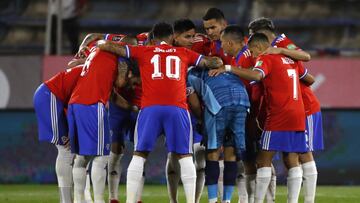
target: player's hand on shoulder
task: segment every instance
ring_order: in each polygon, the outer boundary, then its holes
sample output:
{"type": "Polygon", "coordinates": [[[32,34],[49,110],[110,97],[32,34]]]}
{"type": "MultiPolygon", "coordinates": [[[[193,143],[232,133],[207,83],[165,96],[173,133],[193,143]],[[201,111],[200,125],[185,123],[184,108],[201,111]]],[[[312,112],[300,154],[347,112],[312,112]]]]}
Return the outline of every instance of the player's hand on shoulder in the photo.
{"type": "Polygon", "coordinates": [[[225,68],[226,67],[222,66],[217,69],[213,69],[209,70],[208,75],[212,77],[218,76],[219,75],[225,72],[226,72],[225,68]]]}

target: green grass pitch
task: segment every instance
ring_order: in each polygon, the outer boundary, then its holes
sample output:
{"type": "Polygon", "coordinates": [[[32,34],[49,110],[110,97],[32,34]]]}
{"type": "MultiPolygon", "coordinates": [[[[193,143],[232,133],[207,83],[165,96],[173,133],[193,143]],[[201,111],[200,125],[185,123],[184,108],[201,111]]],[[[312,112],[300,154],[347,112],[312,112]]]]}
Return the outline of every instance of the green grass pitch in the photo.
{"type": "MultiPolygon", "coordinates": [[[[56,185],[0,185],[0,203],[59,203],[57,188],[56,185]]],[[[316,202],[319,203],[360,203],[360,186],[319,186],[317,191],[316,202]]],[[[162,185],[146,185],[143,194],[143,203],[168,203],[168,200],[166,186],[162,185]]],[[[278,186],[277,191],[276,202],[286,202],[286,188],[283,186],[278,186]]],[[[120,185],[120,202],[124,203],[125,201],[124,195],[125,189],[125,185],[120,185]]],[[[183,190],[181,188],[179,192],[179,202],[185,202],[183,190]]],[[[202,197],[201,203],[207,203],[206,194],[206,190],[202,197]]],[[[232,202],[237,203],[237,196],[234,192],[234,197],[232,202]]],[[[299,202],[304,202],[301,197],[299,202]]]]}

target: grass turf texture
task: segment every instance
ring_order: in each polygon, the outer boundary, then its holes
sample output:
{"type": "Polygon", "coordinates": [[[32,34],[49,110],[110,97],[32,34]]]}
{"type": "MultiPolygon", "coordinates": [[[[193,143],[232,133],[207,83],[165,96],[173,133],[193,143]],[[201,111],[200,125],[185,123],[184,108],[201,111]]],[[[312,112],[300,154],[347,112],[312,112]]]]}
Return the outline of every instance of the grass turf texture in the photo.
{"type": "MultiPolygon", "coordinates": [[[[0,185],[0,203],[59,203],[58,191],[56,185],[0,185]]],[[[316,202],[319,203],[360,203],[360,186],[319,186],[317,191],[316,202]]],[[[146,185],[143,194],[143,203],[167,203],[169,202],[167,194],[167,190],[165,185],[146,185]]],[[[283,186],[278,186],[277,191],[276,202],[286,202],[286,188],[283,186]]],[[[125,190],[125,185],[120,185],[120,202],[125,202],[124,194],[125,190]]],[[[182,188],[179,189],[179,202],[185,202],[184,192],[182,188]]],[[[201,199],[201,203],[207,202],[206,190],[205,190],[201,199]]],[[[237,196],[235,192],[232,202],[237,202],[237,196]]],[[[303,198],[301,197],[299,202],[303,202],[303,198]]]]}

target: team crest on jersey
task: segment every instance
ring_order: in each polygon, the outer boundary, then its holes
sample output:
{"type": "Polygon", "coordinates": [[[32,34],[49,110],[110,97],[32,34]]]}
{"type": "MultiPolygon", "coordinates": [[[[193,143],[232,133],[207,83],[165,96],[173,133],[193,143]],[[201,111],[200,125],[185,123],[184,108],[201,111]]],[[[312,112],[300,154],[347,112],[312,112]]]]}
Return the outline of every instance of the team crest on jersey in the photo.
{"type": "Polygon", "coordinates": [[[287,49],[293,50],[297,48],[296,45],[292,44],[288,44],[290,45],[287,45],[287,49]]]}
{"type": "Polygon", "coordinates": [[[281,57],[283,64],[294,64],[295,63],[292,59],[285,57],[281,57]]]}
{"type": "Polygon", "coordinates": [[[263,63],[263,61],[257,61],[255,65],[255,67],[258,67],[262,65],[263,63]]]}

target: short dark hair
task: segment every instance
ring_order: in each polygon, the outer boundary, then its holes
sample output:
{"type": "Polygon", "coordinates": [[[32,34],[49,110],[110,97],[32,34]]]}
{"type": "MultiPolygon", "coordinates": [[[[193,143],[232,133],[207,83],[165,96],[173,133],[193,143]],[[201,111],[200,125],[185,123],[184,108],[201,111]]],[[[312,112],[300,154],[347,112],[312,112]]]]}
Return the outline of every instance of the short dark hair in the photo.
{"type": "Polygon", "coordinates": [[[216,8],[209,8],[206,13],[203,17],[202,19],[205,21],[206,21],[213,19],[220,20],[225,20],[225,18],[224,14],[220,9],[216,8]]]}
{"type": "Polygon", "coordinates": [[[179,19],[174,22],[173,27],[175,33],[183,33],[192,29],[195,29],[196,28],[194,23],[189,19],[179,19]]]}
{"type": "Polygon", "coordinates": [[[248,40],[248,44],[250,45],[254,43],[269,43],[269,41],[266,35],[262,33],[256,33],[252,35],[251,35],[249,39],[248,40]]]}
{"type": "Polygon", "coordinates": [[[233,40],[238,41],[242,41],[244,37],[244,33],[242,28],[240,26],[236,25],[229,25],[222,31],[224,35],[230,36],[233,40]]]}
{"type": "Polygon", "coordinates": [[[160,23],[155,24],[152,29],[153,37],[158,39],[162,39],[168,37],[173,34],[173,30],[172,26],[168,23],[164,22],[160,22],[160,23]]]}
{"type": "Polygon", "coordinates": [[[254,33],[260,30],[268,30],[272,32],[274,32],[275,31],[275,27],[273,21],[270,19],[269,18],[261,17],[262,18],[258,18],[249,23],[248,28],[248,29],[253,31],[254,33]]]}

